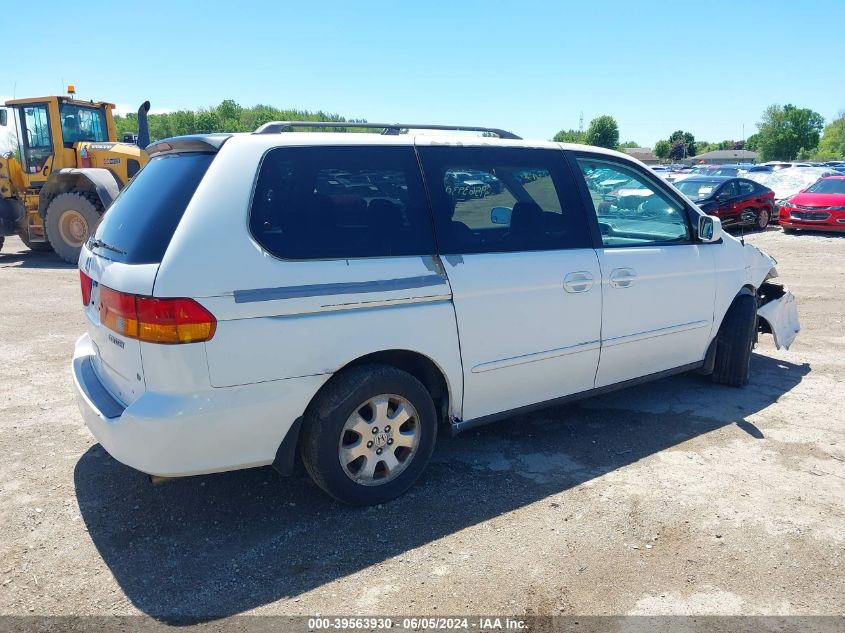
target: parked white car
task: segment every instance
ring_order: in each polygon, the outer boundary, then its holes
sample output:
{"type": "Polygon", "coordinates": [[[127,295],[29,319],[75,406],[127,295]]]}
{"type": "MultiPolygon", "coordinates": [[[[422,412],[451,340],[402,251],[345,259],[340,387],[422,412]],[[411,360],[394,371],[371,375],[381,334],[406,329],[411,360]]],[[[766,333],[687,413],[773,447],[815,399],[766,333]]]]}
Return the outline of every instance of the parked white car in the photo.
{"type": "Polygon", "coordinates": [[[408,134],[290,133],[291,124],[273,123],[252,134],[192,136],[163,140],[150,146],[151,161],[117,197],[78,260],[87,332],[76,343],[72,366],[82,414],[93,434],[115,459],[153,476],[174,477],[268,465],[289,473],[298,454],[316,483],[335,498],[353,504],[381,503],[402,493],[419,477],[434,449],[438,426],[456,432],[520,412],[692,370],[711,375],[716,383],[744,385],[757,330],[774,333],[777,344],[788,347],[799,329],[793,296],[768,280],[776,275],[774,259],[722,232],[718,219],[708,216],[646,166],[621,153],[590,147],[523,140],[498,130],[481,137],[408,134]],[[502,191],[477,198],[447,194],[447,175],[464,171],[502,182],[502,191]],[[649,195],[611,197],[586,175],[595,172],[649,195]]]}

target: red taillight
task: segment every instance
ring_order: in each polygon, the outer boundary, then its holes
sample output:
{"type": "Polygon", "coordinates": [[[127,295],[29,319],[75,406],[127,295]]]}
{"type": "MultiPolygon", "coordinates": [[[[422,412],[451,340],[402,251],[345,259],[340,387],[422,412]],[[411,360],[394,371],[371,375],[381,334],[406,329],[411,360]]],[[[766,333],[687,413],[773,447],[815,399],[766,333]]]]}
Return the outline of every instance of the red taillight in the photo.
{"type": "Polygon", "coordinates": [[[91,301],[92,279],[84,272],[81,270],[79,271],[80,279],[82,299],[83,306],[88,306],[91,301]]]}
{"type": "Polygon", "coordinates": [[[156,298],[139,296],[118,292],[100,285],[100,320],[103,325],[124,336],[152,343],[165,344],[177,344],[207,341],[213,337],[216,329],[216,319],[211,313],[194,300],[185,298],[156,298]]]}

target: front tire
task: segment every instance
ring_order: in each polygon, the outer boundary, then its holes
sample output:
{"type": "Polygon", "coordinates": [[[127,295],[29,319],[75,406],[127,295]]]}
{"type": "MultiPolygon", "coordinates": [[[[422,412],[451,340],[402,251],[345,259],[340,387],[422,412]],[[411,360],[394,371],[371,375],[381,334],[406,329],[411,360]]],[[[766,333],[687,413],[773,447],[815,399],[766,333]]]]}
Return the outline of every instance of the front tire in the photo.
{"type": "Polygon", "coordinates": [[[755,296],[745,294],[737,296],[727,312],[717,335],[714,368],[711,378],[715,383],[738,387],[745,385],[749,377],[751,353],[753,347],[757,323],[757,301],[755,296]]]}
{"type": "Polygon", "coordinates": [[[47,208],[45,223],[45,227],[48,240],[54,251],[65,261],[74,264],[78,262],[80,250],[96,227],[102,213],[102,209],[94,197],[80,192],[70,192],[58,195],[52,200],[47,208]]]}
{"type": "Polygon", "coordinates": [[[435,407],[429,392],[414,376],[393,367],[382,365],[360,365],[346,370],[334,377],[314,400],[306,411],[300,450],[305,468],[315,483],[335,499],[351,505],[374,505],[394,499],[407,490],[418,478],[429,461],[435,445],[437,430],[437,417],[435,407]]]}

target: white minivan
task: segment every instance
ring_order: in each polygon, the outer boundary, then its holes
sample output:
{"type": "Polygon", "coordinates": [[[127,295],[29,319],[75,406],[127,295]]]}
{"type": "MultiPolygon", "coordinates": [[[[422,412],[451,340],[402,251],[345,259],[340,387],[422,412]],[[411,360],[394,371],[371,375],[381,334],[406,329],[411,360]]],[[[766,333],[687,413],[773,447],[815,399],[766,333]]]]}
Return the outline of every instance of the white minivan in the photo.
{"type": "Polygon", "coordinates": [[[424,126],[383,126],[383,133],[294,132],[302,123],[269,123],[252,134],[187,136],[159,141],[148,147],[152,159],[119,195],[80,254],[79,267],[87,331],[77,343],[71,365],[84,420],[100,443],[117,460],[156,477],[174,477],[270,465],[287,474],[299,455],[313,480],[333,497],[351,504],[381,503],[402,493],[419,477],[434,449],[438,426],[456,432],[517,413],[694,369],[722,384],[744,385],[757,332],[772,333],[778,346],[789,346],[799,329],[794,298],[784,287],[766,281],[777,275],[773,258],[723,232],[718,219],[708,216],[643,164],[621,153],[593,147],[524,140],[501,130],[454,128],[454,133],[429,134],[424,126]],[[463,191],[467,173],[485,185],[476,192],[463,191]]]}

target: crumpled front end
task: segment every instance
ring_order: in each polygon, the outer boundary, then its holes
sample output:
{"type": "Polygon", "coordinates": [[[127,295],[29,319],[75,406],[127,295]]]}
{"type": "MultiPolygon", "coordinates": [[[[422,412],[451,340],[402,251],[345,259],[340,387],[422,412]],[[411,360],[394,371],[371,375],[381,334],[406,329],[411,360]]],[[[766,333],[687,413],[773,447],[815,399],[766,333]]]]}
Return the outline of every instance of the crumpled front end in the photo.
{"type": "Polygon", "coordinates": [[[777,349],[784,348],[788,350],[800,331],[800,325],[795,297],[785,286],[767,282],[762,284],[758,291],[759,304],[758,311],[760,332],[772,333],[777,349]]]}
{"type": "Polygon", "coordinates": [[[778,277],[777,262],[773,257],[751,244],[744,244],[743,250],[746,272],[746,282],[757,289],[759,322],[758,327],[759,332],[772,334],[777,348],[789,349],[800,330],[800,325],[795,297],[785,286],[769,281],[778,277]]]}

